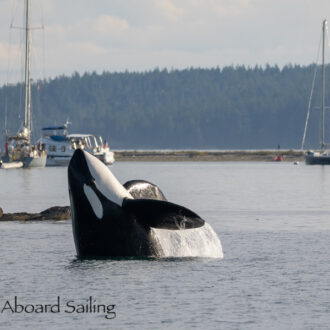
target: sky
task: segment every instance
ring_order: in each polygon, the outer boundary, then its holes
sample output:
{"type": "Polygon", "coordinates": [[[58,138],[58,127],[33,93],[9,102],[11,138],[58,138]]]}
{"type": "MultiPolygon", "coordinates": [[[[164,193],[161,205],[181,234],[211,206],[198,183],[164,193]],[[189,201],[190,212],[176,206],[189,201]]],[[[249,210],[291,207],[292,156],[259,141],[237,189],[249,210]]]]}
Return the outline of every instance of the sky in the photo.
{"type": "MultiPolygon", "coordinates": [[[[92,0],[31,0],[31,13],[33,46],[32,51],[32,74],[34,78],[51,78],[61,75],[71,75],[75,72],[112,72],[152,70],[156,68],[179,69],[190,67],[199,67],[206,68],[242,65],[250,66],[270,64],[282,67],[288,64],[307,65],[316,61],[317,53],[321,32],[322,20],[330,17],[330,0],[92,0]],[[43,24],[45,29],[39,29],[43,24]]],[[[14,82],[22,77],[22,69],[18,70],[22,62],[22,30],[18,28],[23,25],[23,0],[0,0],[0,84],[14,82]],[[10,29],[11,24],[16,27],[10,29]]]]}

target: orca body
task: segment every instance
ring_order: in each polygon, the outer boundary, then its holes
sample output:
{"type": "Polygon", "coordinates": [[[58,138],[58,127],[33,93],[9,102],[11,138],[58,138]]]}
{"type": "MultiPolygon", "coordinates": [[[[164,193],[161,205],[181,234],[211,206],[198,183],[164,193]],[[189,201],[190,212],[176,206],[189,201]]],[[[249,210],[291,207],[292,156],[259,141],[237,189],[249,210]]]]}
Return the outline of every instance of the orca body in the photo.
{"type": "Polygon", "coordinates": [[[163,257],[163,250],[152,228],[174,230],[197,228],[202,227],[205,222],[197,214],[182,206],[167,201],[164,195],[157,186],[149,182],[141,180],[128,181],[122,186],[118,181],[107,166],[90,154],[77,148],[70,162],[68,169],[68,177],[73,233],[77,255],[83,257],[163,257]]]}

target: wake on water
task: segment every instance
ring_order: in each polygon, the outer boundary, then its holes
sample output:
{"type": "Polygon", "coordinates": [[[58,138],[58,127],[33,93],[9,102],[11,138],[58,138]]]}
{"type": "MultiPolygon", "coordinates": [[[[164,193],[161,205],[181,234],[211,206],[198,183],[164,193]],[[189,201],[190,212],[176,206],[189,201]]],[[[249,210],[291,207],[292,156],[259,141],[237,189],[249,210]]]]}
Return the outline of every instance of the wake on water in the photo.
{"type": "Polygon", "coordinates": [[[192,229],[176,230],[152,229],[162,248],[164,253],[164,257],[194,257],[217,258],[223,258],[223,253],[220,240],[211,226],[207,222],[203,227],[192,229]]]}

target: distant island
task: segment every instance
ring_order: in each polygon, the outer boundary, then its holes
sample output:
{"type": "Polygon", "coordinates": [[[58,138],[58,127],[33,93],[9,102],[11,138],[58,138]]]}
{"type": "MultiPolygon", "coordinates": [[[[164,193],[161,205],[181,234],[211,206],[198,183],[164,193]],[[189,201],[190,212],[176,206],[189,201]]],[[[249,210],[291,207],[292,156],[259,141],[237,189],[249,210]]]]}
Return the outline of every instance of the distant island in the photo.
{"type": "MultiPolygon", "coordinates": [[[[34,82],[32,88],[32,100],[35,138],[39,137],[43,126],[61,124],[68,119],[73,123],[68,129],[73,133],[90,133],[105,136],[113,149],[278,149],[296,149],[300,148],[315,65],[304,66],[288,65],[282,68],[267,65],[250,68],[242,66],[209,69],[195,68],[183,70],[156,70],[140,73],[129,72],[115,73],[87,73],[83,75],[76,73],[69,77],[62,76],[44,81],[34,82]]],[[[19,95],[21,84],[0,87],[0,116],[4,119],[7,112],[8,129],[14,132],[18,129],[17,124],[18,109],[21,101],[19,95]]],[[[307,147],[315,147],[319,141],[318,131],[319,123],[317,109],[312,115],[306,143],[307,147]]],[[[315,93],[314,106],[319,105],[319,95],[315,93]]],[[[4,120],[1,120],[0,130],[4,133],[4,120]]]]}

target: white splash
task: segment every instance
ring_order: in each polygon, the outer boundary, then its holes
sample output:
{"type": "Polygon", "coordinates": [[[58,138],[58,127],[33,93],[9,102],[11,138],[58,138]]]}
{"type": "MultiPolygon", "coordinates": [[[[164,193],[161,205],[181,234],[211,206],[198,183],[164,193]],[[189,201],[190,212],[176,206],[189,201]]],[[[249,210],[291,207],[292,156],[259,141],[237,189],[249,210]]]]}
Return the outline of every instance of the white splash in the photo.
{"type": "Polygon", "coordinates": [[[217,258],[223,258],[223,253],[220,240],[214,230],[209,224],[205,223],[203,227],[194,229],[176,230],[152,229],[164,252],[164,257],[194,257],[217,258]]]}

